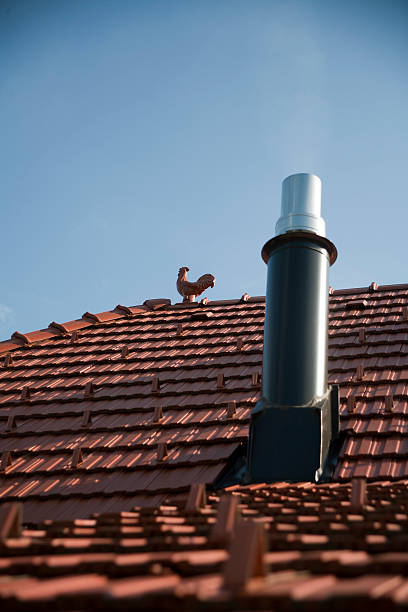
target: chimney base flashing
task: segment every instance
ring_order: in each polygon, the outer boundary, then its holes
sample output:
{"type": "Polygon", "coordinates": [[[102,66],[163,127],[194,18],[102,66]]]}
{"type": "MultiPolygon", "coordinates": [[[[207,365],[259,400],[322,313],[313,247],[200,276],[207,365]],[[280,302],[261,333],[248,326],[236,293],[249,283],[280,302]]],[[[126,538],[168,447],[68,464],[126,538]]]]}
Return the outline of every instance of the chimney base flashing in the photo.
{"type": "Polygon", "coordinates": [[[272,253],[276,248],[285,244],[286,243],[293,243],[295,239],[300,239],[315,243],[317,247],[322,247],[327,251],[329,259],[330,266],[333,265],[337,258],[338,253],[334,244],[327,238],[309,231],[296,230],[294,231],[288,231],[287,233],[278,235],[266,242],[262,249],[261,254],[263,261],[267,264],[272,253]]]}
{"type": "Polygon", "coordinates": [[[338,387],[331,387],[323,398],[302,406],[286,406],[269,404],[263,396],[251,413],[250,432],[245,483],[299,482],[306,481],[320,482],[330,480],[337,458],[338,450],[334,449],[339,430],[338,399],[338,387]]]}

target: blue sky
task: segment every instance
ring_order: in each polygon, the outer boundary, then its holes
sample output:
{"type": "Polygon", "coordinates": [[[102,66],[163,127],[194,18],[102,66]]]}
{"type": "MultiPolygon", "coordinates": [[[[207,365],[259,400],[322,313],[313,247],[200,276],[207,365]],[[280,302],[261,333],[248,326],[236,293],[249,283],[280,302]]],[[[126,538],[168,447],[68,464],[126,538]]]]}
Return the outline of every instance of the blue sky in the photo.
{"type": "Polygon", "coordinates": [[[327,234],[337,245],[340,256],[331,271],[331,284],[336,288],[408,282],[406,261],[408,128],[408,5],[407,1],[231,0],[70,0],[46,1],[0,0],[0,94],[2,249],[0,308],[0,338],[6,338],[17,329],[22,333],[81,316],[84,311],[99,312],[119,304],[134,305],[148,298],[167,297],[179,302],[175,286],[178,267],[188,265],[192,280],[204,273],[214,273],[217,284],[205,294],[212,300],[265,293],[266,268],[260,257],[261,246],[272,236],[280,210],[281,180],[295,172],[314,172],[323,181],[323,213],[327,223],[327,234]]]}

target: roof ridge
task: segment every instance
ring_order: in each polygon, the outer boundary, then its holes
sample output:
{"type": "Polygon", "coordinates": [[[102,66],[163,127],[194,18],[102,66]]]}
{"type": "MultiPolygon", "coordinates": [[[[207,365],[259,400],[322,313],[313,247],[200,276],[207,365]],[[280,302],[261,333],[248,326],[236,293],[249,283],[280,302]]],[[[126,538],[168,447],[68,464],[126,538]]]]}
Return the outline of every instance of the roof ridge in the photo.
{"type": "MultiPolygon", "coordinates": [[[[48,328],[44,328],[23,334],[17,331],[13,333],[9,340],[0,341],[0,355],[16,349],[53,338],[59,338],[67,336],[75,331],[86,328],[93,325],[98,325],[122,318],[124,318],[144,312],[149,312],[153,309],[145,301],[144,304],[131,307],[127,307],[118,305],[113,309],[96,313],[85,312],[80,319],[76,319],[62,323],[58,323],[53,321],[49,324],[48,328]]],[[[168,303],[170,300],[154,300],[155,303],[162,302],[168,303]]]]}
{"type": "Polygon", "coordinates": [[[349,288],[341,289],[334,289],[330,295],[346,295],[356,293],[371,293],[384,291],[391,290],[397,290],[408,289],[408,283],[393,284],[383,285],[376,285],[375,283],[371,283],[371,285],[362,287],[349,288]],[[372,286],[375,285],[375,288],[372,286]]]}
{"type": "MultiPolygon", "coordinates": [[[[51,322],[48,327],[26,333],[14,332],[10,338],[0,342],[0,354],[4,354],[17,349],[39,343],[44,340],[64,337],[76,331],[95,325],[105,324],[111,321],[145,313],[149,313],[159,310],[167,310],[171,308],[177,310],[184,308],[188,310],[192,307],[210,307],[259,302],[265,302],[265,296],[258,296],[250,297],[246,292],[241,298],[233,299],[215,300],[211,301],[205,298],[199,303],[186,303],[182,302],[173,304],[169,298],[147,299],[141,304],[130,307],[119,304],[113,309],[96,313],[85,312],[81,318],[62,323],[51,322]]],[[[384,285],[378,285],[372,282],[370,286],[335,290],[331,288],[330,295],[346,295],[408,289],[408,283],[384,285]]]]}

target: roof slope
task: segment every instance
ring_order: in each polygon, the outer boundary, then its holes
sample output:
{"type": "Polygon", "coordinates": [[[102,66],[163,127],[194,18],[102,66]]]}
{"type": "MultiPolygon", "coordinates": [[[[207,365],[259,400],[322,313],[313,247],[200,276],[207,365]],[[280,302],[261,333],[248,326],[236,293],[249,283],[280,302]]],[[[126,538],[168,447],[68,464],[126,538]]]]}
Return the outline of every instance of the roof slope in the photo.
{"type": "MultiPolygon", "coordinates": [[[[157,506],[169,495],[184,496],[193,482],[212,483],[247,436],[250,411],[260,395],[264,309],[264,299],[245,296],[240,300],[170,305],[168,300],[152,300],[133,308],[121,307],[97,315],[86,313],[82,319],[29,334],[15,334],[10,341],[0,344],[0,350],[5,354],[0,372],[0,438],[1,454],[0,501],[24,500],[25,516],[33,520],[85,517],[94,512],[115,512],[139,506],[157,506]]],[[[340,481],[360,474],[376,480],[408,477],[408,438],[407,434],[408,388],[408,285],[333,291],[330,298],[329,382],[340,384],[342,428],[348,431],[335,476],[340,481]]]]}
{"type": "Polygon", "coordinates": [[[160,506],[153,510],[136,508],[131,512],[95,514],[88,520],[64,521],[47,521],[38,527],[24,530],[21,537],[9,537],[0,544],[0,601],[5,609],[25,611],[43,609],[46,605],[59,610],[172,610],[310,610],[372,610],[402,611],[408,608],[408,536],[406,527],[408,506],[407,480],[394,483],[389,482],[368,484],[366,496],[354,495],[360,484],[284,484],[237,487],[228,495],[210,494],[206,505],[193,488],[186,502],[160,506]]]}

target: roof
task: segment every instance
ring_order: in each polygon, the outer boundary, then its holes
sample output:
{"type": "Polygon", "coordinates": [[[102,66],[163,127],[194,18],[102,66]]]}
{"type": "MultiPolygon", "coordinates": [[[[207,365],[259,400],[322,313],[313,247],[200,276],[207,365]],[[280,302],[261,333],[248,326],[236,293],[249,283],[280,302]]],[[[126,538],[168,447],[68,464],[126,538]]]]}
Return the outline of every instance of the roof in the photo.
{"type": "Polygon", "coordinates": [[[153,509],[136,508],[131,512],[95,514],[87,520],[63,521],[48,521],[34,528],[23,530],[21,537],[10,537],[0,545],[0,600],[6,609],[27,611],[46,608],[64,610],[165,610],[325,610],[366,609],[394,611],[407,610],[408,590],[407,480],[368,484],[365,501],[354,495],[350,484],[287,484],[235,487],[226,495],[210,494],[205,505],[196,488],[186,501],[153,509]]]}
{"type": "MultiPolygon", "coordinates": [[[[135,506],[156,506],[170,495],[185,494],[193,482],[214,483],[247,437],[250,412],[260,395],[264,309],[264,298],[245,295],[239,300],[170,304],[170,300],[148,300],[143,306],[123,307],[97,314],[86,313],[81,319],[62,324],[51,323],[50,328],[27,334],[16,333],[0,347],[5,355],[0,373],[0,448],[1,452],[0,501],[23,501],[32,520],[86,517],[97,507],[101,512],[129,510],[135,506]]],[[[340,385],[342,429],[348,433],[334,477],[341,482],[355,475],[377,480],[408,477],[407,399],[408,395],[408,285],[374,286],[370,288],[334,291],[330,296],[329,381],[340,385]]]]}
{"type": "Polygon", "coordinates": [[[3,365],[0,369],[0,597],[10,609],[35,610],[47,603],[62,610],[134,606],[145,608],[219,609],[256,608],[263,609],[316,609],[327,606],[368,605],[387,610],[402,609],[408,602],[406,536],[408,465],[407,441],[408,377],[408,285],[372,286],[329,292],[329,381],[340,386],[341,429],[346,433],[332,484],[309,483],[236,486],[223,491],[214,488],[242,451],[247,438],[250,412],[260,395],[264,309],[263,297],[171,305],[169,300],[149,300],[144,304],[95,314],[87,313],[80,319],[27,334],[16,334],[0,345],[3,365]],[[23,502],[25,529],[20,528],[18,502],[23,502]],[[207,483],[208,499],[204,505],[202,483],[207,483]]]}

